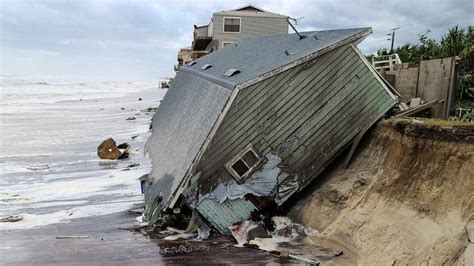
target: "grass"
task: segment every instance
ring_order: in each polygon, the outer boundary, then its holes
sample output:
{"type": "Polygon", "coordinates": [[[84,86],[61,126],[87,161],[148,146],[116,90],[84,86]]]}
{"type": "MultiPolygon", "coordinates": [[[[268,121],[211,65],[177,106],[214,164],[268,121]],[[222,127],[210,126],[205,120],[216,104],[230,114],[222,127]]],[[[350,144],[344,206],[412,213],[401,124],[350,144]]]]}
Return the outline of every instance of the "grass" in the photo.
{"type": "Polygon", "coordinates": [[[423,120],[423,123],[427,125],[435,126],[439,126],[443,128],[451,128],[454,126],[465,126],[474,125],[474,123],[470,122],[454,121],[449,120],[433,119],[425,119],[427,120],[423,120]]]}

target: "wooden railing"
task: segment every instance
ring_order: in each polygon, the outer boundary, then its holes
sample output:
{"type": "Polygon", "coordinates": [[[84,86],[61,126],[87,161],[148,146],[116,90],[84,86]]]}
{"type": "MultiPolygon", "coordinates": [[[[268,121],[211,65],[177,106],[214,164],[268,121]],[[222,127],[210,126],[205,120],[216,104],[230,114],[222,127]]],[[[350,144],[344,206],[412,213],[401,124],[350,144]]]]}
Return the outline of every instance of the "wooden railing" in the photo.
{"type": "Polygon", "coordinates": [[[372,65],[374,69],[379,70],[383,69],[386,71],[391,71],[394,69],[394,65],[396,64],[400,64],[402,63],[397,53],[394,54],[388,55],[376,56],[372,58],[372,65]]]}

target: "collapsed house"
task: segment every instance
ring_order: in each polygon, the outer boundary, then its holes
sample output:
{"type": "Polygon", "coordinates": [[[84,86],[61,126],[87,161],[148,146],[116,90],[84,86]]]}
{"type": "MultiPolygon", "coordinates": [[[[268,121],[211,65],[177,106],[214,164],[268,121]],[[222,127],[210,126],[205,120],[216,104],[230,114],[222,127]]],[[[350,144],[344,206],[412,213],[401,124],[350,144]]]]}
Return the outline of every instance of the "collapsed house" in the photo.
{"type": "Polygon", "coordinates": [[[228,226],[235,222],[248,219],[252,212],[265,208],[269,203],[281,205],[292,195],[300,191],[319,175],[342,151],[357,139],[399,101],[397,95],[376,73],[356,45],[372,32],[371,27],[302,33],[302,38],[295,34],[245,39],[183,66],[177,74],[153,119],[153,133],[145,147],[152,160],[153,169],[145,183],[146,219],[151,223],[155,222],[162,210],[171,209],[183,202],[196,211],[222,234],[228,233],[228,226]]]}

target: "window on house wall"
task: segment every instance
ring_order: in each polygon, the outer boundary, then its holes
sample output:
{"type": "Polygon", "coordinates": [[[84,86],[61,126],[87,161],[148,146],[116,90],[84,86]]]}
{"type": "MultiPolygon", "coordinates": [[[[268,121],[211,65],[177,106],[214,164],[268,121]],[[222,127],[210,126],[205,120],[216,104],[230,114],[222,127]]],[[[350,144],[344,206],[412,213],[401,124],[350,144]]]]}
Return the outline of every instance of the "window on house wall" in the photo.
{"type": "Polygon", "coordinates": [[[224,32],[240,32],[240,28],[241,20],[240,18],[224,18],[224,32]]]}
{"type": "Polygon", "coordinates": [[[241,152],[229,162],[226,166],[227,169],[237,182],[240,184],[244,182],[261,164],[263,161],[261,157],[256,153],[252,146],[249,146],[241,152]]]}

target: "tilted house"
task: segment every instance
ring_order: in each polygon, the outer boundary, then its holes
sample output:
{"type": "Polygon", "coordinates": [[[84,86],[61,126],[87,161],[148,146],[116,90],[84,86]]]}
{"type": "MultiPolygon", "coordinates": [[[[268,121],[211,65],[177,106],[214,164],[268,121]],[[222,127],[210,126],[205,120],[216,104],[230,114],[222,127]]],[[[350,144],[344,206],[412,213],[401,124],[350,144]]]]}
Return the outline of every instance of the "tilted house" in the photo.
{"type": "Polygon", "coordinates": [[[146,218],[153,223],[161,210],[174,207],[178,201],[183,201],[196,210],[221,233],[227,233],[227,226],[234,222],[249,218],[250,213],[270,202],[280,205],[293,194],[301,190],[320,174],[329,163],[362,132],[364,132],[388,111],[397,101],[397,97],[378,76],[355,45],[371,33],[371,28],[332,30],[304,33],[305,38],[301,39],[295,34],[245,39],[197,60],[180,69],[153,119],[153,131],[146,148],[152,159],[153,169],[145,186],[146,218]]]}

